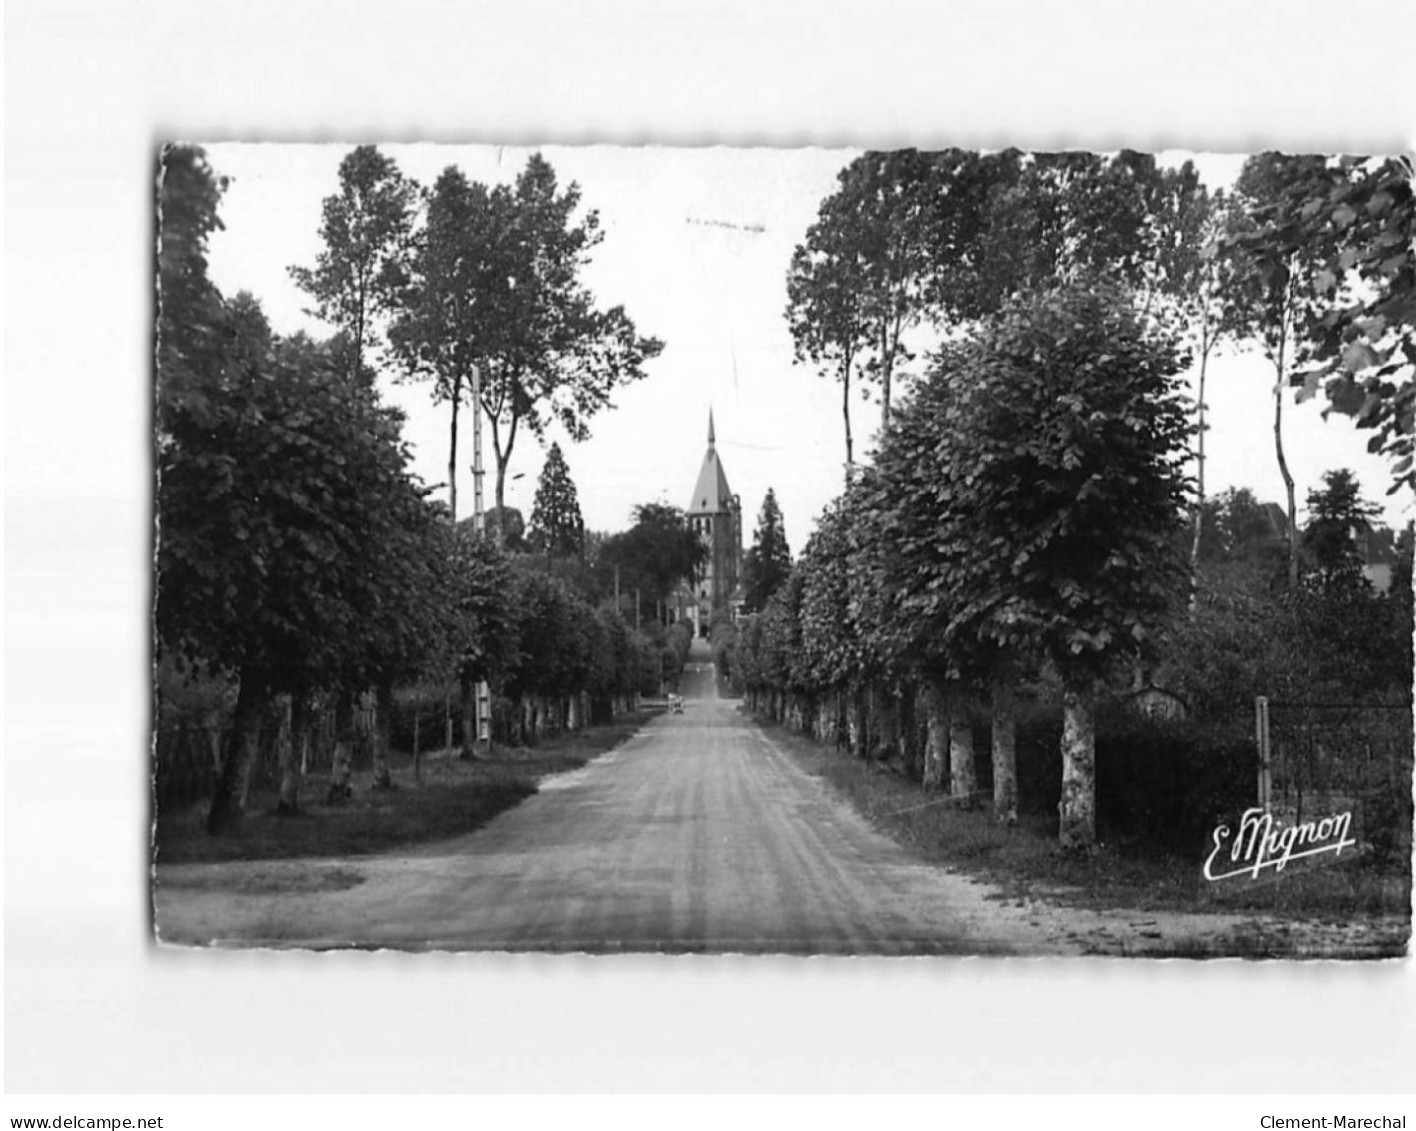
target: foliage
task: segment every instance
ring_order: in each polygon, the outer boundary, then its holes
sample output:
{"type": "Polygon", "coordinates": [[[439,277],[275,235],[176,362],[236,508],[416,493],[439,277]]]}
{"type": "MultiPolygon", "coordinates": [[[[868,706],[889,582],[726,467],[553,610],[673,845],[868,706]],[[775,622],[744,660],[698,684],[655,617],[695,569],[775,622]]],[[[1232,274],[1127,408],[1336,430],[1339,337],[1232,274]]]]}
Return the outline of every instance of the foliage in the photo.
{"type": "Polygon", "coordinates": [[[459,169],[447,167],[426,197],[426,222],[411,251],[409,280],[400,293],[389,333],[390,343],[407,379],[430,381],[434,401],[451,406],[448,477],[451,512],[456,519],[456,483],[459,409],[472,388],[474,364],[490,352],[504,347],[511,318],[511,281],[513,270],[511,204],[505,189],[490,191],[483,185],[470,183],[459,169]]]}
{"type": "Polygon", "coordinates": [[[537,153],[530,158],[509,196],[509,293],[502,339],[481,354],[488,368],[481,395],[490,422],[497,459],[497,504],[502,505],[506,468],[521,424],[540,437],[554,418],[574,441],[587,439],[589,419],[608,406],[615,388],[644,377],[643,365],[662,351],[661,341],[640,335],[621,305],[600,310],[580,277],[602,235],[595,210],[573,221],[582,195],[574,182],[560,192],[553,168],[537,153]]]}
{"type": "Polygon", "coordinates": [[[1183,506],[1185,484],[1179,467],[1186,431],[1184,409],[1173,379],[1180,366],[1172,340],[1144,328],[1121,295],[1094,287],[1073,287],[1016,305],[972,338],[941,351],[932,372],[883,444],[877,463],[878,486],[868,499],[890,541],[880,546],[887,585],[900,594],[897,612],[923,659],[936,662],[984,645],[1041,656],[1078,677],[1096,678],[1111,659],[1137,650],[1183,592],[1186,575],[1173,538],[1183,506]]]}
{"type": "Polygon", "coordinates": [[[760,512],[752,544],[745,555],[743,568],[745,597],[744,611],[752,612],[761,610],[771,596],[785,581],[791,570],[792,561],[784,530],[782,515],[773,490],[769,486],[760,512]]]}
{"type": "Polygon", "coordinates": [[[398,414],[378,405],[370,393],[351,389],[327,352],[305,339],[279,340],[267,358],[210,376],[196,386],[164,390],[165,443],[158,460],[159,537],[157,628],[165,644],[190,661],[232,671],[271,689],[296,690],[361,680],[376,671],[414,666],[423,631],[435,616],[426,601],[430,508],[407,473],[398,414]]]}
{"type": "Polygon", "coordinates": [[[373,319],[389,310],[406,279],[406,260],[418,193],[417,186],[401,174],[395,162],[370,145],[357,147],[341,161],[339,170],[340,192],[324,199],[320,234],[323,246],[314,268],[292,267],[289,274],[316,303],[313,314],[342,332],[351,345],[350,373],[361,374],[366,350],[374,339],[373,319]]]}
{"type": "Polygon", "coordinates": [[[528,694],[559,696],[572,694],[586,685],[590,669],[592,640],[589,633],[593,614],[589,606],[563,583],[533,569],[519,568],[512,573],[512,606],[516,612],[517,659],[508,672],[506,683],[507,692],[513,699],[528,694]]]}
{"type": "Polygon", "coordinates": [[[516,552],[525,549],[526,522],[520,510],[509,506],[493,506],[486,511],[484,519],[486,529],[507,551],[516,552]]]}
{"type": "Polygon", "coordinates": [[[1410,157],[1333,159],[1288,160],[1283,175],[1255,210],[1256,230],[1236,236],[1232,244],[1243,253],[1272,262],[1303,258],[1312,263],[1312,286],[1323,302],[1304,323],[1306,365],[1291,375],[1304,400],[1324,384],[1331,409],[1353,417],[1358,427],[1373,431],[1368,450],[1384,452],[1392,461],[1393,490],[1416,486],[1412,463],[1416,389],[1416,201],[1410,157]]]}
{"type": "Polygon", "coordinates": [[[893,376],[898,362],[910,360],[902,336],[928,313],[934,264],[930,239],[935,169],[931,157],[913,150],[864,153],[839,174],[837,192],[822,204],[817,220],[794,255],[788,283],[789,317],[799,354],[820,365],[833,350],[844,365],[843,378],[848,385],[849,356],[861,355],[863,378],[880,389],[884,423],[889,421],[893,376]],[[851,290],[848,298],[839,292],[842,285],[851,290]]]}
{"type": "Polygon", "coordinates": [[[1379,508],[1361,499],[1359,486],[1350,470],[1339,469],[1325,473],[1323,489],[1309,491],[1307,502],[1309,517],[1302,534],[1302,545],[1315,582],[1324,591],[1365,588],[1367,584],[1363,571],[1364,563],[1358,539],[1371,529],[1371,521],[1379,512],[1379,508]]]}
{"type": "Polygon", "coordinates": [[[629,530],[610,536],[600,547],[599,560],[604,568],[618,569],[621,591],[640,590],[644,597],[654,601],[666,601],[680,582],[691,580],[704,559],[704,547],[689,526],[682,511],[665,503],[649,503],[636,506],[633,512],[635,523],[629,530]]]}
{"type": "Polygon", "coordinates": [[[577,557],[582,553],[584,541],[584,525],[579,506],[576,488],[558,444],[553,443],[548,452],[537,486],[527,538],[528,544],[533,551],[560,557],[577,557]]]}
{"type": "Polygon", "coordinates": [[[227,181],[213,172],[201,147],[174,145],[163,148],[158,165],[158,392],[176,397],[199,395],[199,390],[180,387],[223,365],[229,344],[228,313],[207,271],[207,245],[210,234],[223,228],[217,209],[227,181]]]}

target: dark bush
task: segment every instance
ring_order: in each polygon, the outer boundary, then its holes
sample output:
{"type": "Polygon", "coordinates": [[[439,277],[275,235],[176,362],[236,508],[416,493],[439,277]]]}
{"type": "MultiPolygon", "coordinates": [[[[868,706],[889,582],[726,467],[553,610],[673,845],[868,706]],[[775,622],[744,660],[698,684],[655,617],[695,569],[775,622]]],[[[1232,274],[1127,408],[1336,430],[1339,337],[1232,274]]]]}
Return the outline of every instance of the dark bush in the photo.
{"type": "MultiPolygon", "coordinates": [[[[1236,816],[1256,800],[1257,759],[1252,741],[1181,723],[1148,720],[1119,711],[1098,716],[1096,742],[1096,789],[1098,837],[1140,855],[1180,855],[1198,860],[1217,821],[1236,816]]],[[[1020,812],[1054,816],[1061,795],[1061,719],[1035,710],[1019,717],[1017,764],[1020,812]]],[[[985,769],[988,747],[980,745],[980,777],[985,769]]]]}

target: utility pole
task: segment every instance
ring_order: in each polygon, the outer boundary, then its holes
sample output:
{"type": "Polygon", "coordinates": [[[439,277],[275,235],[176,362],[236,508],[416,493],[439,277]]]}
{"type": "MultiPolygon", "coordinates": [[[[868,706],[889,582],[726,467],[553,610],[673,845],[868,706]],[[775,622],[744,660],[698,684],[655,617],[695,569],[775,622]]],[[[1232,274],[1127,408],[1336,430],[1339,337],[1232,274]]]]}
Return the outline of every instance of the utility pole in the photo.
{"type": "MultiPolygon", "coordinates": [[[[474,362],[471,367],[472,377],[473,441],[474,515],[474,529],[479,537],[485,534],[483,479],[481,379],[480,366],[474,362]]],[[[491,744],[490,723],[490,689],[486,680],[481,680],[476,686],[477,749],[480,754],[489,753],[491,744]]]]}

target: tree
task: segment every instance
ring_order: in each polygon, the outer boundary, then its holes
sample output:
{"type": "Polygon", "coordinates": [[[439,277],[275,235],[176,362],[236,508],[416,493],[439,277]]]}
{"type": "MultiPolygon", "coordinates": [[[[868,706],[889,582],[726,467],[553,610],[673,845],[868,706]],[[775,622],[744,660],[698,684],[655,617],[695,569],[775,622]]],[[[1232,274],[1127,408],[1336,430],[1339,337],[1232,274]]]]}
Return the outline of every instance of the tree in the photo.
{"type": "Polygon", "coordinates": [[[861,269],[849,241],[849,217],[837,196],[824,201],[818,221],[808,231],[806,242],[795,249],[789,268],[787,284],[788,300],[786,316],[793,337],[795,362],[814,365],[841,384],[847,476],[854,463],[850,409],[852,381],[856,374],[856,360],[871,340],[864,310],[864,286],[861,269]]]}
{"type": "Polygon", "coordinates": [[[367,349],[375,342],[374,321],[389,309],[406,280],[406,259],[418,192],[416,185],[401,174],[395,162],[368,145],[356,148],[342,160],[339,168],[340,192],[325,199],[320,233],[323,244],[314,268],[290,267],[290,275],[317,303],[312,313],[341,332],[349,348],[349,372],[352,380],[363,374],[367,349]]]}
{"type": "Polygon", "coordinates": [[[1360,488],[1352,472],[1346,468],[1324,473],[1322,490],[1310,490],[1307,499],[1309,517],[1302,534],[1302,543],[1320,589],[1326,592],[1367,587],[1360,538],[1372,530],[1371,521],[1379,512],[1379,508],[1361,499],[1360,488]]]}
{"type": "Polygon", "coordinates": [[[414,661],[420,630],[428,624],[420,564],[429,552],[418,536],[428,525],[427,503],[406,470],[408,454],[399,437],[400,416],[378,405],[371,391],[352,389],[328,351],[300,337],[276,343],[269,355],[246,367],[208,374],[191,390],[165,397],[166,443],[158,457],[158,557],[156,624],[162,646],[194,664],[235,673],[240,682],[233,741],[211,809],[209,827],[214,834],[231,830],[241,821],[260,719],[272,694],[302,695],[321,687],[362,688],[414,661]]]}
{"type": "Polygon", "coordinates": [[[662,351],[662,342],[639,335],[621,306],[599,309],[580,276],[601,236],[595,211],[574,222],[581,195],[575,183],[558,193],[554,170],[539,154],[533,156],[513,187],[470,183],[460,171],[450,166],[440,177],[429,200],[427,222],[390,336],[408,376],[432,380],[435,400],[452,404],[449,477],[454,517],[458,410],[471,388],[474,364],[480,375],[480,400],[490,427],[496,464],[495,506],[505,507],[505,480],[515,442],[523,426],[540,438],[555,419],[576,442],[589,436],[589,419],[609,405],[614,389],[644,376],[643,365],[662,351]]]}
{"type": "Polygon", "coordinates": [[[1225,296],[1226,315],[1236,334],[1255,340],[1275,371],[1273,431],[1276,460],[1285,485],[1289,531],[1288,580],[1296,588],[1299,572],[1295,484],[1287,462],[1283,440],[1283,409],[1294,363],[1301,358],[1304,331],[1320,317],[1332,288],[1321,275],[1324,250],[1316,243],[1288,246],[1269,238],[1271,222],[1264,219],[1291,181],[1309,176],[1324,164],[1321,157],[1291,157],[1269,152],[1251,157],[1246,161],[1234,190],[1247,215],[1246,232],[1225,243],[1238,268],[1225,296]]]}
{"type": "Polygon", "coordinates": [[[599,560],[603,567],[618,572],[620,589],[624,591],[640,590],[648,600],[667,602],[677,584],[692,579],[704,561],[705,549],[680,509],[664,503],[649,503],[636,506],[633,511],[634,526],[605,540],[600,549],[599,560]]]}
{"type": "Polygon", "coordinates": [[[457,521],[457,462],[459,411],[473,384],[473,366],[489,355],[504,349],[510,332],[513,270],[511,196],[504,187],[489,191],[485,186],[469,182],[461,171],[449,165],[438,178],[428,198],[425,227],[413,249],[409,284],[402,290],[388,337],[408,379],[430,380],[435,403],[450,403],[448,482],[450,518],[457,521]]]}
{"type": "Polygon", "coordinates": [[[1282,507],[1274,503],[1261,503],[1248,488],[1229,488],[1205,502],[1206,516],[1201,544],[1200,563],[1209,566],[1220,564],[1238,568],[1239,572],[1251,574],[1266,587],[1286,569],[1288,537],[1282,507]]]}
{"type": "Polygon", "coordinates": [[[1093,285],[1078,285],[1020,301],[966,340],[945,349],[883,445],[877,461],[879,528],[890,533],[880,552],[887,583],[900,594],[898,612],[925,652],[964,670],[994,653],[1015,657],[1035,656],[1057,676],[1064,700],[1063,773],[1060,838],[1065,847],[1088,846],[1095,838],[1093,698],[1114,664],[1136,654],[1170,616],[1188,581],[1175,536],[1184,513],[1185,483],[1181,468],[1188,425],[1175,380],[1180,365],[1174,341],[1143,322],[1122,293],[1093,285]]]}
{"type": "Polygon", "coordinates": [[[160,434],[165,427],[162,411],[171,402],[198,395],[198,382],[225,364],[232,334],[228,311],[207,270],[207,244],[211,234],[224,228],[217,212],[227,181],[213,172],[202,148],[176,144],[163,149],[158,162],[158,326],[157,383],[160,434]]]}
{"type": "Polygon", "coordinates": [[[1236,329],[1226,311],[1226,296],[1233,280],[1234,260],[1219,253],[1220,243],[1238,220],[1233,203],[1220,192],[1211,197],[1201,187],[1190,197],[1182,202],[1177,215],[1179,231],[1189,234],[1178,243],[1172,271],[1178,285],[1178,305],[1182,321],[1189,330],[1198,371],[1195,404],[1195,444],[1196,484],[1190,558],[1192,571],[1199,564],[1207,514],[1205,434],[1208,430],[1207,380],[1209,359],[1220,342],[1236,329]]]}
{"type": "Polygon", "coordinates": [[[663,351],[662,341],[640,335],[621,305],[600,310],[580,277],[601,237],[598,214],[592,209],[575,222],[582,191],[574,181],[561,192],[552,166],[539,154],[532,155],[510,194],[510,231],[506,233],[511,254],[504,333],[481,355],[486,365],[481,399],[488,416],[497,466],[495,504],[503,506],[506,473],[520,427],[542,438],[551,420],[557,421],[574,442],[588,438],[590,418],[610,405],[615,389],[645,376],[643,365],[663,351]]]}
{"type": "Polygon", "coordinates": [[[1392,459],[1393,493],[1402,485],[1416,487],[1412,463],[1416,413],[1416,201],[1411,158],[1290,159],[1280,189],[1256,210],[1257,230],[1237,235],[1233,242],[1243,250],[1267,259],[1317,258],[1314,290],[1332,300],[1305,325],[1307,365],[1290,374],[1301,401],[1314,395],[1320,383],[1325,384],[1330,410],[1353,417],[1358,427],[1374,432],[1368,447],[1392,459]]]}
{"type": "Polygon", "coordinates": [[[757,612],[764,608],[771,596],[785,581],[791,570],[792,561],[784,530],[782,515],[773,490],[769,487],[763,502],[752,545],[744,556],[744,612],[757,612]]]}
{"type": "Polygon", "coordinates": [[[577,557],[582,553],[584,544],[584,525],[579,506],[576,488],[558,444],[552,443],[539,479],[533,506],[527,539],[532,551],[558,557],[577,557]]]}
{"type": "Polygon", "coordinates": [[[929,313],[932,290],[932,196],[935,182],[933,157],[914,150],[865,153],[840,172],[838,190],[820,206],[818,219],[794,254],[788,276],[788,315],[799,360],[834,369],[842,384],[848,466],[852,461],[849,403],[852,368],[859,356],[863,378],[880,389],[883,428],[889,424],[896,366],[911,356],[902,342],[906,333],[929,313]]]}

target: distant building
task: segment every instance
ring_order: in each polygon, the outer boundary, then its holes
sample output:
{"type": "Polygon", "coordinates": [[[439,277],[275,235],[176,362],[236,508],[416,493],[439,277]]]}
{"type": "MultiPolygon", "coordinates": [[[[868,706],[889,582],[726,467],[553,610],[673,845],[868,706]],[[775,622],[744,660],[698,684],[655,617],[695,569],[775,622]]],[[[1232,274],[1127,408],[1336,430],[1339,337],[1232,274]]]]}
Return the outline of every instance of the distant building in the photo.
{"type": "Polygon", "coordinates": [[[705,562],[692,584],[680,593],[679,614],[692,619],[696,635],[706,635],[713,613],[722,609],[734,614],[741,601],[742,547],[741,507],[739,497],[732,492],[716,447],[713,414],[709,410],[708,445],[686,514],[689,522],[705,549],[705,562]]]}

